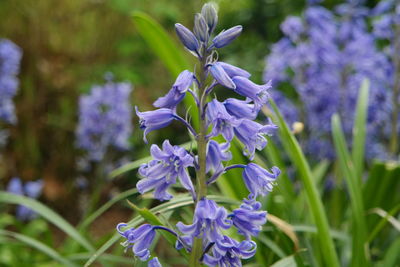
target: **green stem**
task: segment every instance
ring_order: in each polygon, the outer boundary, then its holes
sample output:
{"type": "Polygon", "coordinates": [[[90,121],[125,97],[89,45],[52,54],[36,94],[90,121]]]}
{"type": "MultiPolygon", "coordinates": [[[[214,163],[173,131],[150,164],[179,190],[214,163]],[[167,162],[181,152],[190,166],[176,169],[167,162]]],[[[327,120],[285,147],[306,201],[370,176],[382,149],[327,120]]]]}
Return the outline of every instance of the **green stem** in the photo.
{"type": "Polygon", "coordinates": [[[395,28],[394,52],[394,57],[395,77],[392,100],[393,102],[392,125],[391,132],[390,148],[390,152],[394,155],[396,155],[398,148],[398,138],[397,131],[400,108],[399,97],[400,99],[400,57],[398,54],[400,51],[400,36],[399,38],[400,30],[400,25],[396,25],[395,28]]]}
{"type": "MultiPolygon", "coordinates": [[[[204,109],[205,103],[207,96],[205,95],[206,85],[205,87],[206,77],[206,73],[205,69],[206,61],[208,55],[206,51],[205,46],[203,46],[204,53],[201,62],[199,85],[199,95],[200,99],[199,108],[199,114],[200,130],[197,139],[198,159],[199,169],[196,176],[197,184],[197,194],[196,205],[199,200],[205,197],[207,193],[206,174],[206,163],[207,133],[207,127],[204,114],[205,110],[204,109]]],[[[194,239],[190,260],[190,267],[197,267],[201,266],[200,259],[202,255],[202,237],[194,239]]]]}

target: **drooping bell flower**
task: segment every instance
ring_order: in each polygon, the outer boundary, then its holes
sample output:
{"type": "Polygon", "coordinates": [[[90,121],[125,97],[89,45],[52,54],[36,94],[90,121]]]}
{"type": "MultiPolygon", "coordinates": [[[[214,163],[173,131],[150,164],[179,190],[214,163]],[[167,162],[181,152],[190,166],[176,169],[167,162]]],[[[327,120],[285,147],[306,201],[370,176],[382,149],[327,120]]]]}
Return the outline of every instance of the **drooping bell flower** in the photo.
{"type": "Polygon", "coordinates": [[[227,112],[225,106],[220,102],[215,99],[208,103],[206,112],[207,122],[213,126],[212,131],[210,135],[214,137],[222,134],[226,141],[230,142],[234,136],[234,128],[240,124],[240,120],[238,120],[227,112]]]}
{"type": "Polygon", "coordinates": [[[194,197],[195,196],[194,187],[187,171],[187,167],[193,166],[194,159],[184,148],[177,146],[172,146],[167,139],[165,140],[162,147],[162,151],[157,145],[151,145],[151,153],[153,160],[146,164],[142,164],[139,170],[139,174],[144,178],[137,183],[137,189],[142,194],[151,190],[154,190],[154,198],[161,200],[168,200],[173,197],[167,191],[169,187],[176,183],[176,179],[178,178],[184,188],[190,191],[194,197]]]}
{"type": "Polygon", "coordinates": [[[215,201],[204,198],[198,202],[195,210],[194,215],[193,223],[190,225],[186,225],[179,221],[176,226],[183,234],[182,239],[188,244],[192,244],[194,237],[199,237],[203,238],[204,243],[207,244],[210,242],[215,242],[223,238],[222,231],[230,228],[231,222],[227,217],[227,212],[225,208],[217,205],[215,201]]]}
{"type": "Polygon", "coordinates": [[[162,108],[166,108],[173,109],[182,101],[185,96],[186,93],[192,84],[194,80],[194,76],[193,73],[187,70],[184,70],[184,71],[180,73],[172,87],[168,93],[164,96],[157,99],[153,104],[155,107],[162,108]]]}
{"type": "Polygon", "coordinates": [[[254,102],[254,109],[259,110],[262,106],[266,104],[269,98],[269,94],[268,94],[267,90],[271,88],[271,83],[269,82],[263,85],[258,85],[254,83],[248,79],[244,77],[238,76],[232,78],[233,83],[234,81],[235,87],[235,92],[250,99],[254,102]]]}
{"type": "Polygon", "coordinates": [[[245,167],[242,175],[246,186],[250,192],[249,198],[255,198],[260,195],[264,196],[268,193],[272,191],[273,187],[273,184],[280,173],[280,170],[275,166],[271,168],[272,172],[266,170],[258,165],[254,163],[250,163],[245,167]]]}
{"type": "Polygon", "coordinates": [[[206,254],[205,253],[203,263],[209,266],[232,266],[238,267],[242,266],[241,259],[247,259],[253,257],[256,252],[257,247],[255,242],[246,240],[241,242],[239,242],[227,236],[224,236],[223,239],[217,241],[212,248],[212,256],[210,252],[206,254]]]}
{"type": "Polygon", "coordinates": [[[242,204],[239,208],[235,209],[229,217],[232,219],[233,224],[238,230],[238,232],[246,237],[246,239],[250,239],[252,235],[256,237],[261,230],[262,226],[266,223],[267,219],[266,217],[267,213],[266,211],[260,211],[261,203],[252,198],[253,199],[244,199],[242,204]]]}
{"type": "Polygon", "coordinates": [[[139,118],[140,128],[145,131],[144,132],[144,141],[147,143],[146,135],[152,131],[157,130],[163,128],[167,126],[175,119],[175,115],[173,110],[166,108],[161,108],[153,111],[139,112],[138,108],[136,106],[136,114],[137,114],[139,118]]]}

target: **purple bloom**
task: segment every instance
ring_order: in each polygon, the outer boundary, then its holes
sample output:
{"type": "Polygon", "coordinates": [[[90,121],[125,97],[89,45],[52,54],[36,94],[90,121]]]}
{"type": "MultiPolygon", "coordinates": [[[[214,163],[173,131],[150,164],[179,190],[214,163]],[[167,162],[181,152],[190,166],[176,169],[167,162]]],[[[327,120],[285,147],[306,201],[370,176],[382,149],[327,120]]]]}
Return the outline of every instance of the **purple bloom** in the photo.
{"type": "Polygon", "coordinates": [[[189,225],[186,225],[179,221],[176,226],[184,235],[182,238],[187,244],[192,244],[193,238],[196,237],[201,237],[205,243],[210,242],[215,242],[223,238],[221,231],[231,228],[231,221],[227,217],[227,212],[225,208],[217,205],[215,201],[206,199],[205,198],[200,200],[197,204],[194,215],[193,224],[189,225]]]}
{"type": "Polygon", "coordinates": [[[304,27],[302,21],[299,17],[291,16],[290,16],[285,19],[285,20],[281,25],[281,29],[284,34],[288,36],[291,40],[296,41],[298,40],[300,36],[303,32],[304,31],[304,27]]]}
{"type": "Polygon", "coordinates": [[[249,104],[249,101],[244,101],[233,98],[227,98],[223,103],[228,113],[239,119],[247,118],[248,119],[253,120],[257,117],[258,111],[259,110],[255,110],[254,105],[255,104],[249,104]]]}
{"type": "Polygon", "coordinates": [[[224,69],[221,64],[213,64],[210,68],[210,70],[211,74],[218,83],[227,88],[231,89],[235,89],[236,87],[231,78],[228,74],[224,69]]]}
{"type": "Polygon", "coordinates": [[[156,107],[161,108],[167,108],[172,109],[176,107],[183,99],[184,98],[187,91],[188,91],[194,80],[194,76],[193,73],[187,70],[184,70],[184,71],[180,73],[171,89],[170,90],[165,96],[159,98],[155,101],[153,105],[156,107]]]}
{"type": "Polygon", "coordinates": [[[167,139],[163,144],[162,150],[156,145],[151,145],[151,153],[153,160],[146,164],[142,164],[139,170],[139,174],[144,178],[137,183],[137,189],[141,194],[154,189],[154,197],[160,200],[168,200],[173,197],[166,191],[170,186],[176,183],[176,179],[178,178],[183,186],[192,193],[193,197],[195,196],[193,184],[187,172],[187,167],[193,166],[194,159],[185,149],[178,146],[172,146],[167,139]]]}
{"type": "Polygon", "coordinates": [[[11,41],[4,39],[0,39],[0,122],[15,124],[17,120],[14,106],[13,99],[17,92],[19,82],[16,76],[18,75],[22,53],[21,49],[11,41]]]}
{"type": "Polygon", "coordinates": [[[81,148],[87,151],[89,160],[98,161],[103,159],[108,149],[113,148],[119,150],[125,150],[129,149],[129,138],[132,132],[132,108],[129,99],[132,89],[130,83],[115,83],[109,80],[104,86],[94,86],[89,95],[81,95],[79,103],[79,121],[76,132],[77,138],[77,145],[81,148]]]}
{"type": "Polygon", "coordinates": [[[223,239],[217,241],[211,250],[213,255],[205,254],[203,262],[208,266],[233,266],[238,267],[242,266],[241,259],[248,259],[254,256],[256,251],[256,243],[252,241],[245,241],[239,242],[227,236],[224,236],[223,239]]]}
{"type": "Polygon", "coordinates": [[[231,141],[234,136],[234,128],[240,124],[239,120],[232,116],[226,111],[225,106],[221,103],[215,99],[208,103],[207,110],[206,109],[207,119],[208,123],[213,125],[212,131],[210,135],[214,137],[222,134],[226,141],[231,141]]]}
{"type": "Polygon", "coordinates": [[[127,249],[132,247],[133,252],[141,261],[145,261],[149,259],[150,255],[149,249],[155,237],[156,233],[152,225],[148,224],[144,224],[137,228],[131,228],[124,231],[120,229],[128,225],[124,223],[119,223],[116,228],[120,235],[127,240],[121,244],[127,249]]]}
{"type": "Polygon", "coordinates": [[[232,78],[232,80],[236,86],[235,91],[237,93],[250,99],[254,102],[254,109],[259,110],[263,105],[267,103],[269,96],[267,90],[271,88],[271,82],[269,82],[263,85],[258,85],[246,78],[238,76],[232,78]]]}
{"type": "MultiPolygon", "coordinates": [[[[23,186],[21,179],[17,177],[13,177],[9,183],[7,189],[8,192],[17,195],[26,196],[35,199],[39,197],[42,191],[43,187],[43,181],[41,180],[28,182],[23,186]]],[[[23,221],[30,220],[34,219],[37,215],[34,211],[27,207],[22,205],[18,205],[16,212],[17,218],[23,221]]]]}
{"type": "Polygon", "coordinates": [[[162,267],[162,266],[157,257],[156,257],[152,259],[148,262],[148,267],[162,267]]]}
{"type": "Polygon", "coordinates": [[[267,141],[264,135],[271,135],[277,130],[277,126],[273,124],[262,125],[254,121],[247,119],[243,119],[238,126],[234,127],[234,132],[237,138],[245,145],[245,149],[244,154],[248,156],[252,160],[254,156],[255,150],[261,150],[267,145],[267,141]]]}
{"type": "Polygon", "coordinates": [[[207,172],[212,169],[215,172],[224,168],[223,167],[222,161],[229,161],[232,157],[232,155],[230,151],[229,152],[230,143],[226,143],[220,144],[213,140],[210,140],[208,143],[207,149],[206,166],[207,172]]]}
{"type": "Polygon", "coordinates": [[[228,74],[228,76],[232,78],[236,76],[240,76],[243,77],[248,78],[252,75],[249,72],[233,65],[220,61],[217,62],[212,65],[217,65],[222,67],[224,71],[228,74]]]}
{"type": "Polygon", "coordinates": [[[243,235],[249,240],[252,236],[257,236],[260,231],[262,226],[266,223],[267,219],[266,217],[267,213],[266,211],[260,211],[261,203],[256,201],[255,199],[244,199],[243,203],[239,208],[235,209],[229,217],[232,219],[233,225],[237,228],[239,233],[243,235]]]}
{"type": "Polygon", "coordinates": [[[242,30],[242,26],[238,25],[231,28],[218,34],[212,41],[214,47],[219,48],[221,48],[229,44],[239,36],[242,30]]]}
{"type": "Polygon", "coordinates": [[[250,198],[255,198],[259,195],[265,196],[267,193],[272,191],[273,184],[280,173],[280,171],[276,166],[272,167],[272,173],[266,170],[258,165],[254,163],[250,163],[245,167],[242,175],[246,186],[250,192],[250,198]]]}
{"type": "Polygon", "coordinates": [[[200,45],[199,42],[196,37],[191,31],[181,24],[177,23],[175,25],[175,29],[178,36],[181,41],[185,47],[191,51],[196,52],[199,48],[200,45]]]}
{"type": "Polygon", "coordinates": [[[160,129],[165,127],[169,125],[175,118],[175,114],[173,110],[166,108],[161,108],[153,111],[139,112],[138,108],[136,106],[136,114],[137,114],[139,118],[140,128],[144,130],[144,141],[147,143],[146,135],[152,131],[160,129]]]}

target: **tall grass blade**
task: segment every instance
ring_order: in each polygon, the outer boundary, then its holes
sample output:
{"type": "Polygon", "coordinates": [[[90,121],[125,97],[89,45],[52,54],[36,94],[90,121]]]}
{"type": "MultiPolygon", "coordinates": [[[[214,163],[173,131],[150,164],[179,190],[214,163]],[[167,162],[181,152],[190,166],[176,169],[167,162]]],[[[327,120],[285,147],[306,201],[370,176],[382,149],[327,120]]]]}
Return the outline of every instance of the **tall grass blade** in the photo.
{"type": "Polygon", "coordinates": [[[341,126],[340,117],[336,114],[332,116],[332,131],[336,152],[340,167],[340,170],[344,176],[349,189],[353,223],[352,231],[353,235],[352,254],[352,258],[353,266],[367,266],[367,260],[368,256],[366,252],[367,240],[367,229],[365,217],[364,202],[363,204],[361,179],[358,175],[346,145],[345,137],[341,126]]]}
{"type": "Polygon", "coordinates": [[[353,134],[352,157],[356,172],[357,176],[361,175],[363,171],[364,159],[365,150],[366,128],[367,110],[368,106],[369,84],[369,80],[365,79],[363,81],[359,91],[354,122],[353,134]]]}
{"type": "Polygon", "coordinates": [[[320,195],[315,184],[310,167],[296,139],[285,122],[275,103],[271,99],[271,105],[274,111],[274,116],[275,122],[278,126],[280,131],[280,138],[282,139],[282,143],[286,151],[299,172],[303,183],[311,213],[318,230],[318,238],[324,261],[324,266],[339,266],[339,262],[332,237],[329,231],[329,226],[320,195]]]}
{"type": "Polygon", "coordinates": [[[89,251],[93,253],[94,249],[93,246],[71,225],[68,222],[55,212],[41,203],[33,199],[26,197],[17,195],[2,191],[0,191],[0,202],[4,203],[22,205],[26,206],[33,210],[44,218],[58,227],[68,235],[80,244],[89,251]]]}
{"type": "Polygon", "coordinates": [[[76,267],[79,266],[75,264],[57,252],[57,251],[43,243],[28,236],[17,233],[11,231],[3,230],[0,229],[0,236],[10,237],[15,239],[45,254],[54,260],[57,261],[65,266],[72,267],[76,267]]]}

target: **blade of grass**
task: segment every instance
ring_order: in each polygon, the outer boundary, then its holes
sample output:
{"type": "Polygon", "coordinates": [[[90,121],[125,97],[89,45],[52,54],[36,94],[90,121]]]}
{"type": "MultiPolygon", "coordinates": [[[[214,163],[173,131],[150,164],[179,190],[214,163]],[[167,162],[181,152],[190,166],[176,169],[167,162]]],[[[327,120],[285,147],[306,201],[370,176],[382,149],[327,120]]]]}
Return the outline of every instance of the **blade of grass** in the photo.
{"type": "Polygon", "coordinates": [[[340,266],[339,261],[335,249],[334,243],[329,231],[329,226],[320,195],[315,184],[310,167],[296,139],[285,122],[276,105],[271,98],[271,105],[274,111],[274,119],[280,130],[280,136],[283,144],[293,163],[299,171],[304,187],[313,218],[318,230],[318,238],[325,263],[324,266],[340,266]]]}
{"type": "Polygon", "coordinates": [[[388,267],[393,267],[398,266],[398,264],[400,260],[400,252],[399,254],[400,248],[400,238],[397,238],[391,245],[387,251],[384,258],[383,263],[381,266],[388,267]]]}
{"type": "Polygon", "coordinates": [[[79,265],[77,265],[66,258],[64,257],[52,248],[43,243],[28,236],[17,233],[11,231],[3,230],[0,229],[0,235],[13,238],[45,254],[54,260],[57,261],[65,266],[72,267],[76,267],[79,265]]]}
{"type": "Polygon", "coordinates": [[[116,196],[107,202],[102,206],[87,217],[81,224],[78,228],[79,229],[83,229],[87,227],[88,226],[112,206],[116,203],[136,193],[137,193],[137,189],[133,187],[133,189],[128,190],[121,193],[116,196]]]}
{"type": "Polygon", "coordinates": [[[89,251],[93,253],[94,249],[93,246],[71,225],[59,215],[55,212],[46,206],[39,202],[33,199],[26,197],[8,193],[9,192],[0,191],[0,202],[4,203],[22,205],[26,206],[33,210],[44,218],[58,227],[68,235],[80,244],[89,251]]]}
{"type": "Polygon", "coordinates": [[[347,147],[339,116],[336,114],[332,116],[332,133],[337,156],[340,166],[340,170],[344,176],[344,177],[349,189],[353,223],[352,231],[353,235],[352,254],[352,259],[353,265],[368,266],[368,255],[366,251],[367,243],[367,230],[365,217],[364,203],[363,205],[362,192],[361,177],[359,177],[352,161],[347,147]]]}
{"type": "Polygon", "coordinates": [[[366,124],[368,103],[369,85],[369,80],[365,79],[362,84],[359,90],[358,99],[356,109],[353,133],[352,158],[357,176],[361,175],[363,171],[365,149],[366,129],[366,124]]]}

